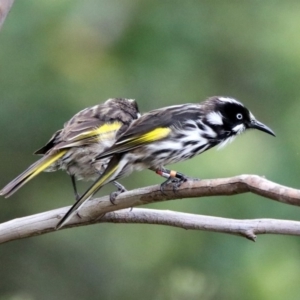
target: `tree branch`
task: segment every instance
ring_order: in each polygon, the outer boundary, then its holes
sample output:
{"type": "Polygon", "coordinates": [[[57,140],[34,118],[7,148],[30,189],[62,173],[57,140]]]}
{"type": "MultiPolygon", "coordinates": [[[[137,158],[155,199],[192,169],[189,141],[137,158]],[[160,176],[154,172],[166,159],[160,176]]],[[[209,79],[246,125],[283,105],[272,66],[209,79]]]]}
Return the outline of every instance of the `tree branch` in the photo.
{"type": "Polygon", "coordinates": [[[6,18],[13,4],[14,0],[0,0],[0,31],[6,18]]]}
{"type": "MultiPolygon", "coordinates": [[[[282,186],[255,175],[242,175],[237,177],[209,180],[189,181],[185,183],[174,193],[172,189],[166,189],[164,195],[160,190],[160,186],[152,186],[138,189],[124,193],[118,196],[113,206],[107,196],[91,200],[80,210],[80,217],[75,215],[63,229],[72,227],[104,222],[121,223],[139,223],[167,225],[187,229],[191,229],[211,231],[240,235],[255,241],[255,234],[269,233],[278,234],[300,235],[300,222],[269,219],[247,220],[237,220],[205,216],[175,212],[144,209],[123,210],[123,209],[141,205],[168,200],[187,198],[222,195],[231,195],[250,192],[263,196],[267,198],[291,205],[300,206],[300,190],[298,190],[282,186]]],[[[55,231],[55,227],[58,221],[67,211],[70,207],[66,207],[34,215],[13,220],[0,224],[0,243],[33,236],[55,231]]]]}

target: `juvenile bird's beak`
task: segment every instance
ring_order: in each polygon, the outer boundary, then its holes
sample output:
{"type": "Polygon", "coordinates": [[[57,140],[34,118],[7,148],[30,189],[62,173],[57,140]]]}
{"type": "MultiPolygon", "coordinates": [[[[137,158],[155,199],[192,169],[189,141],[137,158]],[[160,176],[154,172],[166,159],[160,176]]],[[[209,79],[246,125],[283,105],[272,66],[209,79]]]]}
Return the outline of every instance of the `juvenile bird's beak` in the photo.
{"type": "Polygon", "coordinates": [[[257,129],[261,131],[265,132],[271,135],[275,136],[275,134],[269,127],[264,124],[260,122],[255,119],[251,120],[251,121],[249,125],[249,128],[257,129]]]}

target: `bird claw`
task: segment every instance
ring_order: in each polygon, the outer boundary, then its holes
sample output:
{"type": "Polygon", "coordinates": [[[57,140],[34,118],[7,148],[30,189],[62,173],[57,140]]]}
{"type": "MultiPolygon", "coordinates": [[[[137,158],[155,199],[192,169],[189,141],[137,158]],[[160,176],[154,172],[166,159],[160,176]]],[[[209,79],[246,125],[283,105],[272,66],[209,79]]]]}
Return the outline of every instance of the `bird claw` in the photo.
{"type": "Polygon", "coordinates": [[[116,191],[114,192],[112,192],[109,197],[109,199],[111,203],[111,204],[116,205],[115,201],[118,196],[120,193],[121,192],[116,191]]]}
{"type": "Polygon", "coordinates": [[[125,187],[119,183],[115,181],[113,183],[118,189],[118,190],[111,193],[110,196],[110,202],[114,205],[116,205],[115,201],[118,196],[122,193],[127,191],[125,187]]]}
{"type": "Polygon", "coordinates": [[[75,202],[77,202],[80,198],[81,197],[76,191],[75,196],[75,202]]]}
{"type": "Polygon", "coordinates": [[[163,182],[160,186],[160,189],[161,193],[165,195],[166,197],[167,195],[164,191],[166,186],[173,181],[174,181],[174,178],[170,177],[168,179],[163,182]]]}
{"type": "Polygon", "coordinates": [[[177,190],[178,190],[182,183],[186,182],[186,180],[187,182],[189,178],[187,176],[183,176],[179,179],[178,179],[172,183],[173,187],[173,191],[175,194],[177,190]]]}
{"type": "Polygon", "coordinates": [[[177,178],[173,178],[171,177],[166,180],[166,181],[161,184],[160,189],[163,194],[166,195],[166,193],[164,191],[166,186],[168,185],[172,185],[173,192],[175,193],[179,187],[180,187],[182,183],[186,182],[188,180],[187,177],[183,177],[179,179],[177,178]]]}
{"type": "Polygon", "coordinates": [[[184,177],[178,180],[173,183],[173,192],[176,193],[176,192],[181,185],[183,183],[187,181],[189,179],[186,177],[184,177]]]}
{"type": "Polygon", "coordinates": [[[181,178],[178,178],[170,177],[165,181],[161,184],[160,189],[163,194],[166,195],[166,194],[164,191],[166,186],[170,184],[172,185],[172,189],[175,194],[176,192],[183,183],[189,181],[189,180],[193,181],[197,181],[202,180],[198,178],[194,178],[185,176],[181,176],[181,178]]]}

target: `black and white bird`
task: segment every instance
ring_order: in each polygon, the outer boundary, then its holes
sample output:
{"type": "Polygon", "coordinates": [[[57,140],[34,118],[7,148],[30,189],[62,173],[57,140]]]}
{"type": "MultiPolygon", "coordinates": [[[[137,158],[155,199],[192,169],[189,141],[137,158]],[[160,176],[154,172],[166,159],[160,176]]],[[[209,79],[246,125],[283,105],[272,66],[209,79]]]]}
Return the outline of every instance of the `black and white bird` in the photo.
{"type": "Polygon", "coordinates": [[[223,147],[230,142],[237,136],[248,129],[257,129],[271,135],[275,136],[274,132],[268,127],[257,120],[253,115],[243,104],[236,100],[228,97],[214,96],[201,103],[195,104],[184,104],[171,106],[158,109],[146,113],[140,118],[132,122],[127,131],[119,136],[112,147],[98,155],[96,159],[100,160],[113,156],[104,172],[73,206],[68,212],[60,221],[56,228],[63,226],[82,205],[87,200],[91,197],[104,185],[110,182],[129,175],[134,171],[138,171],[149,168],[156,171],[161,175],[168,177],[173,175],[180,179],[174,185],[179,186],[181,182],[187,180],[184,175],[174,172],[168,173],[164,166],[189,159],[215,146],[223,147]]]}

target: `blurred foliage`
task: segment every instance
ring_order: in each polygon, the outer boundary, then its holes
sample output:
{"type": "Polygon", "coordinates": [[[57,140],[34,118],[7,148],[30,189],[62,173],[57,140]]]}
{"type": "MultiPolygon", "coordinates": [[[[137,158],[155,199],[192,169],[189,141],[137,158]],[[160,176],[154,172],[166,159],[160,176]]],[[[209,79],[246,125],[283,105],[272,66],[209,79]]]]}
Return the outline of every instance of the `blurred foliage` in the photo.
{"type": "MultiPolygon", "coordinates": [[[[16,1],[0,33],[0,91],[1,165],[0,186],[3,186],[36,159],[30,154],[38,148],[77,111],[112,97],[136,98],[141,110],[145,111],[166,105],[201,101],[212,95],[226,95],[238,98],[249,107],[257,118],[271,127],[277,134],[276,139],[256,131],[246,133],[222,151],[212,150],[189,161],[176,165],[176,169],[193,177],[208,178],[226,177],[246,173],[264,175],[272,181],[299,188],[300,160],[298,135],[300,108],[300,38],[300,3],[287,1],[204,1],[70,0],[48,1],[28,0],[16,1]]],[[[107,224],[69,230],[1,245],[0,300],[71,299],[220,299],[297,299],[300,291],[298,280],[300,276],[300,241],[297,237],[260,236],[255,244],[240,238],[213,233],[188,231],[160,226],[140,225],[115,225],[107,224]]],[[[152,207],[234,218],[266,218],[299,219],[299,209],[248,194],[237,196],[194,199],[155,204],[152,207]]],[[[70,180],[65,174],[58,172],[39,176],[8,200],[1,199],[1,222],[71,204],[73,197],[70,180]]],[[[130,189],[160,183],[161,179],[147,170],[121,181],[130,189]]],[[[89,184],[83,183],[79,186],[84,190],[89,184]]]]}

